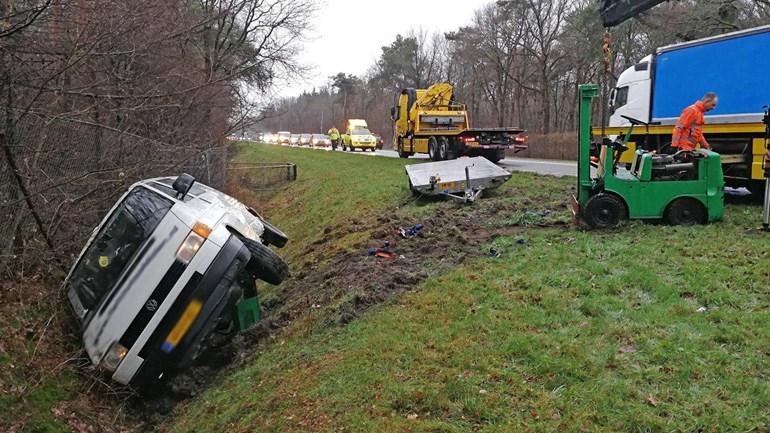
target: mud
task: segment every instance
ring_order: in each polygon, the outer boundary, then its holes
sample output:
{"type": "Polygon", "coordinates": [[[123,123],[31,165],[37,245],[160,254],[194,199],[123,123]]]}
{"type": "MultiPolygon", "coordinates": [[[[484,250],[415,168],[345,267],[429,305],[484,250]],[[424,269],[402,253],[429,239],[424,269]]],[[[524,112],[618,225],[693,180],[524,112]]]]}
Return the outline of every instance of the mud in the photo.
{"type": "Polygon", "coordinates": [[[314,329],[332,326],[341,326],[359,317],[374,306],[391,300],[403,293],[414,290],[425,280],[445,272],[469,260],[487,255],[490,242],[498,236],[516,236],[533,227],[563,227],[569,220],[566,198],[563,202],[520,202],[493,195],[469,206],[423,198],[413,204],[418,206],[428,204],[429,214],[420,220],[406,219],[397,212],[380,216],[374,222],[350,221],[326,228],[318,239],[309,244],[307,252],[333,250],[333,240],[357,232],[371,231],[371,238],[349,252],[338,254],[321,263],[310,262],[300,269],[292,269],[292,275],[280,287],[276,295],[262,300],[263,318],[257,327],[227,343],[222,344],[201,359],[199,365],[177,376],[158,397],[147,400],[135,398],[135,406],[144,416],[149,431],[178,403],[198,394],[212,383],[221,380],[222,375],[248,361],[259,344],[278,335],[284,329],[312,313],[316,318],[312,325],[314,329]],[[393,260],[368,255],[369,248],[382,248],[387,243],[396,256],[393,260]],[[414,238],[402,238],[398,229],[411,227],[419,222],[425,226],[414,238]],[[509,217],[518,212],[527,215],[525,224],[509,217]]]}

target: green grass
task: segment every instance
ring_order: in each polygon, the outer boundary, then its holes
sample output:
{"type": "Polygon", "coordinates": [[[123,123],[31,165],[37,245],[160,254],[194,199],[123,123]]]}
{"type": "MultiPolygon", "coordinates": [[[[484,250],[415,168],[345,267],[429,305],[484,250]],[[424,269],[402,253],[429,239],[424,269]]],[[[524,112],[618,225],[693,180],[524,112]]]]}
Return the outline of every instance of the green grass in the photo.
{"type": "Polygon", "coordinates": [[[59,404],[75,398],[80,387],[75,375],[69,368],[55,369],[53,363],[56,361],[45,357],[50,355],[61,356],[62,349],[48,351],[47,345],[61,343],[61,339],[53,338],[53,343],[46,340],[38,341],[38,335],[31,338],[23,338],[18,331],[19,327],[23,329],[33,329],[34,324],[44,323],[55,307],[51,305],[27,306],[23,315],[17,310],[10,309],[13,305],[9,305],[1,311],[0,327],[5,329],[2,335],[3,351],[0,355],[0,431],[10,430],[24,432],[70,432],[69,427],[53,415],[52,411],[59,404]]]}
{"type": "MultiPolygon", "coordinates": [[[[492,200],[515,200],[523,205],[517,215],[500,215],[501,223],[520,226],[516,235],[493,240],[502,257],[476,259],[428,281],[415,290],[343,327],[328,328],[305,335],[285,335],[265,347],[250,363],[178,410],[169,431],[449,432],[572,431],[664,432],[673,431],[765,431],[770,425],[770,309],[767,236],[748,229],[759,225],[759,207],[728,205],[724,223],[688,228],[631,223],[611,232],[583,232],[571,228],[537,228],[539,218],[556,219],[555,215],[538,216],[540,202],[561,200],[567,180],[516,174],[492,200]]],[[[319,203],[303,202],[301,208],[314,212],[319,222],[276,204],[270,217],[280,225],[311,237],[341,215],[377,212],[406,202],[400,161],[334,154],[334,161],[310,152],[279,148],[255,149],[255,155],[306,161],[300,164],[304,188],[316,190],[319,203]],[[383,165],[351,187],[347,177],[335,177],[337,163],[350,171],[363,164],[383,165]],[[349,188],[364,193],[365,199],[350,194],[354,207],[334,197],[349,188]],[[328,205],[345,207],[343,214],[328,205]]],[[[298,202],[309,196],[293,195],[298,202]]]]}
{"type": "Polygon", "coordinates": [[[359,230],[354,234],[345,234],[345,226],[366,226],[380,214],[398,206],[408,199],[404,194],[404,160],[388,158],[379,158],[336,152],[327,152],[308,149],[250,144],[239,145],[238,162],[294,162],[298,167],[298,177],[296,181],[274,193],[254,195],[253,201],[263,201],[255,204],[259,210],[265,209],[265,218],[278,223],[291,239],[281,254],[294,264],[320,260],[334,251],[319,251],[309,257],[305,256],[309,245],[324,237],[324,230],[328,227],[336,227],[334,246],[340,250],[349,248],[367,238],[367,230],[359,230]]]}

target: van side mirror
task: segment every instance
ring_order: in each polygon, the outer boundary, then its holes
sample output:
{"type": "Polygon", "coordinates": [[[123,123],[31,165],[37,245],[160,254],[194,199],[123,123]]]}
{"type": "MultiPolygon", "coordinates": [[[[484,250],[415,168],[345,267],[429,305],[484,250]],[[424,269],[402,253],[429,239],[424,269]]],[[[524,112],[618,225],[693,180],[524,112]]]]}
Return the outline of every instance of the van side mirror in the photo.
{"type": "Polygon", "coordinates": [[[186,173],[183,173],[177,177],[172,186],[177,193],[177,199],[184,199],[184,198],[191,188],[195,181],[194,177],[186,173]]]}

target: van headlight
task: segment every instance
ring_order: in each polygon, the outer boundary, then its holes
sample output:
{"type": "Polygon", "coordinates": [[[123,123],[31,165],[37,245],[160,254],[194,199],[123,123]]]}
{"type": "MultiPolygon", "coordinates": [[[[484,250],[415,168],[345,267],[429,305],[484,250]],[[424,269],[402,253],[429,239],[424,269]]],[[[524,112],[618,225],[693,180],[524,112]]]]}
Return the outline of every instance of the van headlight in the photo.
{"type": "Polygon", "coordinates": [[[178,249],[176,255],[177,260],[178,260],[186,265],[191,261],[211,232],[211,228],[201,223],[196,223],[191,231],[182,243],[178,249]]]}
{"type": "Polygon", "coordinates": [[[127,354],[128,350],[127,348],[123,346],[118,342],[114,342],[110,347],[104,356],[100,364],[100,366],[109,371],[114,371],[127,354]]]}

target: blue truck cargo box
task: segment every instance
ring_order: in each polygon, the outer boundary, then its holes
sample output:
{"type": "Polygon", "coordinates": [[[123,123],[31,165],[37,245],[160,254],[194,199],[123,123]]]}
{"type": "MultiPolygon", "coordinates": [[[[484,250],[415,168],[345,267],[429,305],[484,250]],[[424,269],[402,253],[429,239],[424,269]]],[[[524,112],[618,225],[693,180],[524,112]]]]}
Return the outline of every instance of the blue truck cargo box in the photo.
{"type": "Polygon", "coordinates": [[[683,108],[691,104],[710,91],[716,92],[719,98],[718,106],[708,114],[707,123],[737,123],[761,121],[763,105],[770,105],[770,82],[767,75],[770,70],[770,26],[765,26],[736,34],[725,35],[690,44],[686,43],[658,49],[655,59],[655,68],[653,82],[652,120],[670,124],[678,118],[683,108]]]}

